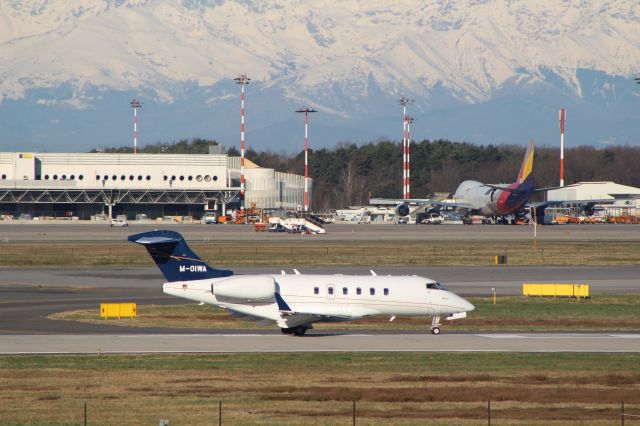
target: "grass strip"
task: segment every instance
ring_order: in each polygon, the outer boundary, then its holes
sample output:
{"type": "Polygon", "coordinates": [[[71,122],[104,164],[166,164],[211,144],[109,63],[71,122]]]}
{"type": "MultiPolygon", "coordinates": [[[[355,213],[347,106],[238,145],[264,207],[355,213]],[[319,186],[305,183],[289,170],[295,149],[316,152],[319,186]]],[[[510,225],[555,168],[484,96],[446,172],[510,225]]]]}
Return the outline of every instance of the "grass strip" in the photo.
{"type": "MultiPolygon", "coordinates": [[[[198,254],[212,265],[223,266],[273,265],[278,267],[348,265],[494,265],[496,255],[506,255],[508,264],[515,265],[626,265],[640,263],[640,244],[636,242],[600,242],[596,244],[585,242],[539,242],[534,250],[530,241],[510,241],[507,248],[504,241],[468,242],[426,242],[419,244],[410,244],[399,242],[374,241],[365,245],[354,243],[333,243],[318,241],[309,241],[304,244],[274,243],[215,244],[195,243],[190,244],[198,254]]],[[[153,263],[145,250],[133,244],[119,243],[103,244],[17,244],[3,244],[3,255],[0,259],[0,266],[11,267],[16,265],[27,266],[149,266],[153,263]]]]}
{"type": "MultiPolygon", "coordinates": [[[[549,298],[515,296],[499,297],[495,306],[490,298],[471,297],[467,299],[475,305],[476,309],[468,314],[468,318],[446,323],[446,328],[451,330],[475,332],[490,331],[567,331],[640,330],[640,294],[627,294],[625,295],[597,295],[591,299],[549,298]]],[[[273,326],[262,326],[233,317],[227,311],[210,305],[185,304],[183,305],[139,305],[136,319],[105,320],[100,318],[98,309],[62,312],[51,315],[51,319],[68,320],[99,324],[106,323],[134,327],[200,328],[205,329],[273,329],[273,326]]],[[[391,323],[387,317],[375,317],[357,321],[314,325],[316,329],[348,330],[427,330],[430,323],[425,317],[407,318],[398,318],[391,323]]]]}
{"type": "Polygon", "coordinates": [[[0,417],[5,424],[82,424],[84,402],[88,407],[88,423],[93,424],[156,424],[160,418],[170,419],[171,424],[217,424],[218,402],[223,402],[223,423],[279,425],[308,424],[347,424],[352,420],[352,401],[357,401],[357,424],[486,424],[488,399],[492,400],[492,419],[501,424],[599,424],[619,421],[620,401],[624,400],[627,413],[640,412],[640,354],[551,354],[451,353],[437,354],[409,353],[317,354],[112,355],[72,356],[0,356],[0,417]]]}

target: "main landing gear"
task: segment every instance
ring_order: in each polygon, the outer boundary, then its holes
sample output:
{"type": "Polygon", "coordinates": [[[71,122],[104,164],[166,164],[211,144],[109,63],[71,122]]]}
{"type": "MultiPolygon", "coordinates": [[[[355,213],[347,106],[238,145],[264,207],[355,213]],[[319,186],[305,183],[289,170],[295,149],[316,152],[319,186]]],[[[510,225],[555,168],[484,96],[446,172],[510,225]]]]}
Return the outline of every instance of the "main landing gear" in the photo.
{"type": "Polygon", "coordinates": [[[435,335],[438,335],[440,332],[440,316],[434,316],[432,319],[431,329],[431,333],[435,335]]]}
{"type": "Polygon", "coordinates": [[[303,336],[305,334],[309,327],[302,325],[290,328],[281,328],[281,332],[284,334],[299,336],[303,336]]]}

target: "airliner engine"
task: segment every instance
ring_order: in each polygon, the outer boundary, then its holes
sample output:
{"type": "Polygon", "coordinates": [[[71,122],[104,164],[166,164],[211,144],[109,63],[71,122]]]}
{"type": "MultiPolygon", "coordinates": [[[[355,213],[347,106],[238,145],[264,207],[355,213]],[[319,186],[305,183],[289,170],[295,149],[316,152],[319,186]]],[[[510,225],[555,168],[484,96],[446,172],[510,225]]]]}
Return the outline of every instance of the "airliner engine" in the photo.
{"type": "Polygon", "coordinates": [[[395,207],[395,211],[398,216],[407,216],[409,213],[409,208],[408,204],[404,203],[400,203],[395,207]]]}
{"type": "Polygon", "coordinates": [[[212,292],[218,300],[229,299],[246,303],[258,302],[257,303],[273,301],[276,288],[273,277],[263,276],[248,276],[246,277],[238,276],[231,278],[212,284],[212,292]]]}

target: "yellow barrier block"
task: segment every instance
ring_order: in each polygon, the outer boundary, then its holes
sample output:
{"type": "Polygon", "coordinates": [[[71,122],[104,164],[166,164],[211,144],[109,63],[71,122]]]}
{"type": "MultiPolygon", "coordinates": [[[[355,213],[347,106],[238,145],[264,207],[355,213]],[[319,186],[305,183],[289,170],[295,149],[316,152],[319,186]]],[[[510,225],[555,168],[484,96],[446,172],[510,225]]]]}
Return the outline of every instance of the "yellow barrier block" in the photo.
{"type": "Polygon", "coordinates": [[[100,304],[100,313],[101,317],[107,319],[111,318],[115,318],[128,317],[132,319],[136,316],[137,312],[137,308],[135,303],[110,303],[108,304],[100,304]]]}
{"type": "Polygon", "coordinates": [[[589,297],[589,284],[549,284],[523,283],[523,296],[533,296],[544,297],[542,296],[587,298],[589,297]]]}

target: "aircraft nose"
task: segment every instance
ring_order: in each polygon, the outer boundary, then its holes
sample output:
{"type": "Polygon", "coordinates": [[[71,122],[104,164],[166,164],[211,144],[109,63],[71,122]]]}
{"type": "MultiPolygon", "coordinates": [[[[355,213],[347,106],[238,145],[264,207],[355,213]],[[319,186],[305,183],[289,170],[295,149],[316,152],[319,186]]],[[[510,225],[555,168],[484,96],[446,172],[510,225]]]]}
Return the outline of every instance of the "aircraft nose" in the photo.
{"type": "Polygon", "coordinates": [[[463,309],[465,312],[469,312],[474,310],[475,308],[475,306],[469,302],[463,299],[463,309]]]}
{"type": "Polygon", "coordinates": [[[474,310],[475,306],[463,298],[458,296],[458,300],[456,300],[456,305],[460,310],[460,312],[469,312],[474,310]]]}

